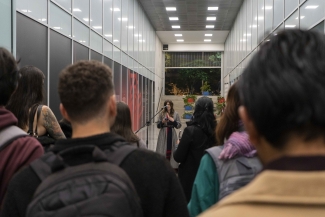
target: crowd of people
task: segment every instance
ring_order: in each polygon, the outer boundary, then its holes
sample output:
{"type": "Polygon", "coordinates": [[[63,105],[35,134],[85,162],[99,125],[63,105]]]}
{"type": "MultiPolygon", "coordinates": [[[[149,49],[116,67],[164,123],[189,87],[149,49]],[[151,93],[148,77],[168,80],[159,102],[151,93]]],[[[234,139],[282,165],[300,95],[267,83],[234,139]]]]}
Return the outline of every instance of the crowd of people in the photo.
{"type": "Polygon", "coordinates": [[[325,109],[325,35],[311,31],[295,30],[286,30],[279,33],[263,44],[247,66],[238,82],[232,85],[228,91],[225,110],[217,124],[212,99],[201,96],[195,104],[193,117],[187,124],[180,139],[175,129],[181,128],[181,120],[171,101],[167,100],[157,122],[159,133],[156,152],[148,150],[146,144],[133,132],[130,110],[127,104],[115,100],[111,69],[98,61],[80,61],[68,66],[60,72],[58,90],[61,103],[60,109],[63,119],[58,121],[49,107],[43,104],[44,73],[34,66],[25,66],[20,69],[13,55],[4,48],[0,48],[0,217],[39,216],[144,216],[152,217],[211,216],[319,216],[325,215],[325,117],[323,113],[325,109]]]}

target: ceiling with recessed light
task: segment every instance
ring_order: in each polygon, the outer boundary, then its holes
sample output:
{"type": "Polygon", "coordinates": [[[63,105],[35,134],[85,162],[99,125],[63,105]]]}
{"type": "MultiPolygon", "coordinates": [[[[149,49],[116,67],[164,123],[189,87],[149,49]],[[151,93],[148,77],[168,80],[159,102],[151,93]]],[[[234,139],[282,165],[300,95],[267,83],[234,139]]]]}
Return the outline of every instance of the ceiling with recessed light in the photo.
{"type": "Polygon", "coordinates": [[[206,30],[206,25],[212,26],[211,30],[230,30],[241,6],[244,0],[139,0],[152,25],[156,31],[174,31],[178,29],[185,31],[199,31],[206,30]],[[217,7],[217,10],[208,10],[208,7],[217,7]],[[179,28],[172,28],[172,26],[179,26],[179,28]]]}

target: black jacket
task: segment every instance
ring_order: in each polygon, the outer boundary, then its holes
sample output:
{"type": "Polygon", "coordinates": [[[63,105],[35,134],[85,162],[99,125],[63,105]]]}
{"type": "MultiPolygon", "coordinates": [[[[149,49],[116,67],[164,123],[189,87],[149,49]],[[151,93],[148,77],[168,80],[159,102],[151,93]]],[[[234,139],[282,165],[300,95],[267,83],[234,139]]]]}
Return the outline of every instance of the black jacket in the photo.
{"type": "MultiPolygon", "coordinates": [[[[150,151],[142,149],[137,149],[128,156],[120,165],[129,176],[133,183],[141,200],[144,216],[153,217],[167,216],[174,217],[189,216],[185,197],[181,187],[173,170],[165,159],[160,155],[150,151]]],[[[3,210],[1,216],[8,217],[21,217],[25,216],[28,204],[31,200],[36,189],[41,182],[29,166],[27,167],[15,176],[14,176],[9,185],[7,194],[3,206],[3,210]]],[[[69,147],[86,144],[92,144],[96,145],[103,150],[107,149],[110,145],[118,141],[125,141],[122,137],[112,133],[107,133],[90,137],[73,139],[58,140],[52,150],[54,154],[69,147]]]]}
{"type": "Polygon", "coordinates": [[[215,143],[214,135],[209,135],[211,136],[206,135],[202,129],[195,125],[189,125],[192,122],[188,122],[189,126],[185,128],[181,139],[177,149],[176,150],[173,155],[176,162],[180,163],[179,168],[178,175],[185,194],[186,198],[188,202],[190,201],[192,188],[201,159],[204,154],[206,149],[212,147],[215,143]]]}

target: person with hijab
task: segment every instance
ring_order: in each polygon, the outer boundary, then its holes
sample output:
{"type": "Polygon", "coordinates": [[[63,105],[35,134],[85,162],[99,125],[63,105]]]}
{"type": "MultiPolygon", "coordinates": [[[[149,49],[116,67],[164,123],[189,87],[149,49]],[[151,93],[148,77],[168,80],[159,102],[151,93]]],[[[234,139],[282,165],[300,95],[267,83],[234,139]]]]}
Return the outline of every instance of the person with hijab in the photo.
{"type": "Polygon", "coordinates": [[[193,184],[195,179],[196,173],[199,167],[201,158],[204,154],[206,149],[214,146],[216,142],[214,134],[216,125],[215,117],[213,111],[213,102],[210,98],[206,97],[202,97],[198,99],[195,105],[193,117],[191,121],[187,122],[187,126],[184,130],[183,134],[177,149],[176,150],[173,155],[176,162],[180,163],[178,170],[178,176],[188,202],[190,201],[192,189],[193,184]]]}

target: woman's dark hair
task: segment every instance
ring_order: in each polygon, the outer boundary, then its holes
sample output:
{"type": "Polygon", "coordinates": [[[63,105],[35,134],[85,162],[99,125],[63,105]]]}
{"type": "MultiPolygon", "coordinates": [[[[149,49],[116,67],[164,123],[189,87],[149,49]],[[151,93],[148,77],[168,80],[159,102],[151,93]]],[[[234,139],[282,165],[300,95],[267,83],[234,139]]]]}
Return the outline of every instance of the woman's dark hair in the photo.
{"type": "MultiPolygon", "coordinates": [[[[174,113],[173,102],[171,100],[167,100],[164,102],[164,106],[168,105],[166,104],[169,103],[171,108],[170,111],[170,115],[173,115],[174,113]]],[[[164,109],[165,114],[166,113],[168,112],[167,107],[164,108],[164,109]]]]}
{"type": "Polygon", "coordinates": [[[0,105],[4,106],[5,105],[7,104],[10,98],[10,97],[15,90],[17,86],[17,82],[19,77],[18,70],[17,62],[13,56],[9,51],[4,48],[0,47],[0,105]]]}
{"type": "Polygon", "coordinates": [[[117,115],[115,121],[115,122],[111,128],[111,132],[113,132],[125,138],[127,142],[136,142],[140,140],[134,133],[132,130],[131,116],[129,107],[128,106],[128,105],[123,102],[118,102],[117,105],[117,115]]]}
{"type": "Polygon", "coordinates": [[[236,131],[238,131],[240,118],[238,113],[238,109],[240,105],[240,100],[238,88],[238,84],[236,83],[230,87],[229,91],[227,96],[226,107],[222,116],[218,124],[216,131],[216,138],[219,145],[221,145],[224,143],[224,139],[228,139],[231,134],[236,131]]]}
{"type": "Polygon", "coordinates": [[[12,95],[6,107],[9,110],[17,117],[18,121],[18,127],[23,128],[27,126],[29,113],[31,107],[36,104],[42,104],[44,95],[43,85],[44,83],[44,76],[43,72],[39,69],[33,66],[25,66],[19,70],[20,78],[18,82],[18,86],[16,90],[12,95]]]}
{"type": "Polygon", "coordinates": [[[194,124],[201,128],[208,136],[214,135],[215,131],[216,124],[216,120],[213,111],[213,102],[210,98],[206,97],[202,97],[198,99],[198,100],[195,104],[195,106],[193,116],[193,120],[190,122],[188,122],[188,125],[194,124]]]}

